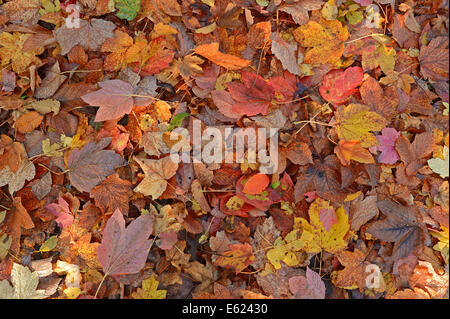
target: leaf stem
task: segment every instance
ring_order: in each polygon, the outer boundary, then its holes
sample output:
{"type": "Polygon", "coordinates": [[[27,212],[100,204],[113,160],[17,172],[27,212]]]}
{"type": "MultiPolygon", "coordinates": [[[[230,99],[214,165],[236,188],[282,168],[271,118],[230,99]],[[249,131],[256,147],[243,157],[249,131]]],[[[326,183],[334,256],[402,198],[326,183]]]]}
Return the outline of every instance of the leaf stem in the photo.
{"type": "Polygon", "coordinates": [[[97,299],[97,296],[104,281],[109,274],[107,273],[109,272],[106,272],[103,277],[99,284],[99,285],[94,296],[94,299],[97,299]]]}

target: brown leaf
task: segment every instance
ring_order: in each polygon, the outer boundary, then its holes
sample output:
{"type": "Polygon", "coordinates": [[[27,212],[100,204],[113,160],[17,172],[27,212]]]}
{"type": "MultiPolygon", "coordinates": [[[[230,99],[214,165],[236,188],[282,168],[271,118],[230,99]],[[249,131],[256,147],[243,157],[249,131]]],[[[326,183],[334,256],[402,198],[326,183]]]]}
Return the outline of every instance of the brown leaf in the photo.
{"type": "Polygon", "coordinates": [[[118,209],[125,215],[129,214],[128,213],[129,205],[129,199],[128,192],[130,192],[132,188],[132,185],[130,181],[120,179],[117,173],[109,176],[100,184],[92,189],[90,193],[90,197],[95,199],[96,205],[102,208],[106,212],[112,212],[118,209]]]}
{"type": "Polygon", "coordinates": [[[105,40],[114,36],[113,30],[116,28],[115,24],[109,21],[94,18],[88,21],[86,20],[79,20],[80,26],[79,28],[72,28],[65,24],[53,32],[57,41],[61,47],[61,54],[65,55],[75,46],[79,44],[89,51],[98,51],[105,40]]]}
{"type": "Polygon", "coordinates": [[[32,132],[32,131],[40,125],[44,117],[42,115],[35,111],[31,111],[21,115],[16,121],[16,128],[18,132],[23,134],[32,132]]]}
{"type": "Polygon", "coordinates": [[[433,151],[434,141],[432,133],[427,132],[416,135],[413,143],[410,143],[406,137],[402,135],[398,138],[395,144],[395,148],[406,167],[406,174],[409,176],[415,175],[417,171],[425,165],[426,159],[433,151]]]}
{"type": "Polygon", "coordinates": [[[35,227],[35,226],[30,216],[22,204],[20,197],[14,197],[13,204],[10,210],[5,217],[6,233],[12,237],[12,242],[10,248],[14,255],[19,252],[20,244],[20,239],[22,231],[22,228],[27,229],[31,229],[35,227]]]}
{"type": "Polygon", "coordinates": [[[447,81],[449,76],[449,51],[448,46],[449,42],[448,37],[439,37],[432,39],[428,46],[422,46],[420,51],[419,60],[421,68],[420,70],[425,79],[429,79],[435,81],[447,81]]]}
{"type": "Polygon", "coordinates": [[[426,232],[420,227],[420,215],[417,206],[405,206],[398,204],[391,200],[377,201],[377,205],[380,210],[387,218],[382,220],[377,221],[370,226],[366,231],[382,241],[395,243],[392,255],[393,259],[396,260],[406,257],[414,250],[420,247],[423,243],[422,239],[426,232]]]}
{"type": "Polygon", "coordinates": [[[125,164],[124,159],[118,154],[111,150],[103,150],[111,143],[112,137],[101,139],[98,143],[92,142],[85,145],[81,150],[76,148],[71,152],[67,163],[67,167],[69,171],[69,178],[72,185],[82,192],[90,192],[94,187],[102,182],[108,176],[114,173],[115,168],[119,167],[125,164]]]}

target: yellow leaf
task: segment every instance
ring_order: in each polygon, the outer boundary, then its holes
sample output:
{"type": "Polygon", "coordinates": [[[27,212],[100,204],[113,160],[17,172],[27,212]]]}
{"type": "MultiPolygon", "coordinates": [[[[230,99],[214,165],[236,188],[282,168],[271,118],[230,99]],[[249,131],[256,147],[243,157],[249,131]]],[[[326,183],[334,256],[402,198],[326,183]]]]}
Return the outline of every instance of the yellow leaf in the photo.
{"type": "Polygon", "coordinates": [[[238,210],[242,208],[244,204],[244,200],[237,196],[234,196],[230,197],[226,204],[226,207],[230,210],[238,210]]]}
{"type": "Polygon", "coordinates": [[[170,106],[167,102],[159,100],[155,102],[155,108],[157,113],[157,117],[160,122],[168,122],[171,118],[170,106]]]}
{"type": "Polygon", "coordinates": [[[328,63],[337,64],[344,50],[344,41],[348,40],[349,34],[347,28],[340,22],[336,20],[328,21],[324,19],[320,19],[319,23],[314,21],[310,21],[306,24],[299,27],[292,32],[296,40],[301,46],[310,48],[306,51],[303,63],[310,64],[324,64],[328,63]]]}
{"type": "Polygon", "coordinates": [[[229,269],[233,269],[237,274],[243,270],[253,262],[254,258],[252,250],[252,246],[247,243],[243,244],[234,244],[229,246],[230,250],[223,252],[213,264],[229,269]]]}
{"type": "Polygon", "coordinates": [[[64,294],[66,295],[67,299],[77,299],[78,297],[82,292],[80,288],[76,287],[71,287],[63,290],[64,294]]]}
{"type": "Polygon", "coordinates": [[[5,32],[0,33],[0,57],[2,66],[6,66],[11,62],[13,71],[19,74],[27,71],[28,66],[33,63],[38,64],[40,63],[40,59],[35,56],[43,53],[44,49],[43,47],[38,48],[23,52],[23,45],[26,40],[33,34],[29,33],[27,34],[23,34],[16,32],[12,33],[5,32]]]}
{"type": "Polygon", "coordinates": [[[149,278],[147,279],[142,281],[142,288],[138,288],[136,292],[132,293],[132,298],[135,299],[164,299],[166,298],[167,290],[158,290],[159,281],[156,280],[156,275],[154,274],[149,278]]]}
{"type": "Polygon", "coordinates": [[[303,234],[300,237],[300,232],[297,228],[286,235],[285,238],[279,237],[275,240],[273,244],[274,248],[270,249],[267,253],[267,257],[271,264],[277,269],[281,269],[281,260],[287,265],[292,267],[298,265],[301,261],[299,258],[297,253],[303,249],[307,241],[313,240],[311,234],[303,234]]]}
{"type": "Polygon", "coordinates": [[[329,202],[318,197],[311,205],[309,209],[310,222],[302,218],[300,218],[302,229],[303,230],[302,237],[305,242],[305,250],[310,253],[319,253],[322,249],[331,253],[335,253],[343,249],[347,246],[347,242],[343,239],[349,230],[350,226],[348,222],[348,217],[343,207],[338,208],[336,211],[336,216],[337,222],[330,227],[329,231],[327,231],[322,223],[319,219],[321,210],[324,209],[333,209],[329,202]]]}
{"type": "Polygon", "coordinates": [[[136,162],[139,164],[144,172],[145,176],[138,186],[134,190],[135,192],[139,192],[147,196],[151,196],[155,199],[161,196],[166,189],[168,184],[166,180],[174,176],[178,168],[178,163],[173,163],[170,157],[166,157],[159,160],[145,159],[141,159],[135,158],[136,162]]]}
{"type": "Polygon", "coordinates": [[[339,138],[342,140],[355,140],[361,142],[361,147],[367,148],[378,145],[378,141],[374,135],[369,131],[379,131],[385,127],[387,122],[381,115],[371,111],[369,107],[361,104],[351,104],[347,106],[341,106],[337,109],[336,116],[336,120],[337,122],[335,127],[339,138]]]}
{"type": "Polygon", "coordinates": [[[438,239],[439,241],[438,243],[434,245],[434,249],[441,252],[441,254],[445,261],[448,266],[449,256],[449,228],[442,226],[441,227],[443,230],[440,232],[434,231],[430,231],[430,234],[434,237],[438,239]]]}

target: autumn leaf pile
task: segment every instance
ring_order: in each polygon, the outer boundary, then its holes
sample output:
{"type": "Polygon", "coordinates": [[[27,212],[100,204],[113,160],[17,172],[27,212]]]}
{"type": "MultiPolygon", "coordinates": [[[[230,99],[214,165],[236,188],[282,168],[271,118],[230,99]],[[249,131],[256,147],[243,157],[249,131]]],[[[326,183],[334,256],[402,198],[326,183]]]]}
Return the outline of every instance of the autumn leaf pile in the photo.
{"type": "Polygon", "coordinates": [[[143,299],[186,298],[301,298],[337,299],[386,298],[448,298],[449,208],[449,77],[448,0],[94,0],[68,0],[2,0],[0,6],[0,257],[0,298],[127,298],[143,299]],[[170,132],[179,127],[192,131],[194,119],[202,121],[202,127],[278,128],[278,170],[273,174],[260,174],[259,165],[251,162],[251,151],[246,150],[242,163],[174,163],[168,156],[176,141],[186,143],[193,156],[192,143],[180,134],[177,141],[170,140],[170,132]]]}

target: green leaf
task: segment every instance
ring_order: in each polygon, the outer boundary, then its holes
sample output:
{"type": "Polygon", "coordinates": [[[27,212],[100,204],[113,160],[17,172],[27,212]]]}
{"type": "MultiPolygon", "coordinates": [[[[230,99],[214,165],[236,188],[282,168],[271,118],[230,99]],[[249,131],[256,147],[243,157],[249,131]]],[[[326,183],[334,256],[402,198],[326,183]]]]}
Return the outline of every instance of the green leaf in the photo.
{"type": "Polygon", "coordinates": [[[443,102],[443,104],[445,108],[443,112],[443,116],[444,115],[448,116],[449,114],[449,103],[445,102],[443,102]]]}
{"type": "Polygon", "coordinates": [[[41,246],[39,250],[41,252],[48,252],[54,249],[57,245],[58,241],[58,237],[56,235],[48,238],[41,246]]]}
{"type": "Polygon", "coordinates": [[[141,0],[114,0],[115,2],[115,6],[118,11],[116,14],[116,16],[122,19],[125,19],[129,21],[135,19],[140,9],[141,4],[141,0]]]}
{"type": "Polygon", "coordinates": [[[179,113],[173,117],[168,127],[168,131],[172,131],[174,128],[179,127],[181,126],[183,120],[190,115],[190,114],[186,112],[181,112],[183,113],[179,113]]]}

